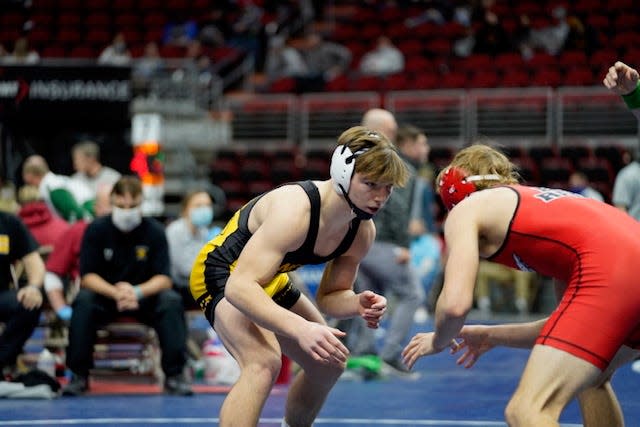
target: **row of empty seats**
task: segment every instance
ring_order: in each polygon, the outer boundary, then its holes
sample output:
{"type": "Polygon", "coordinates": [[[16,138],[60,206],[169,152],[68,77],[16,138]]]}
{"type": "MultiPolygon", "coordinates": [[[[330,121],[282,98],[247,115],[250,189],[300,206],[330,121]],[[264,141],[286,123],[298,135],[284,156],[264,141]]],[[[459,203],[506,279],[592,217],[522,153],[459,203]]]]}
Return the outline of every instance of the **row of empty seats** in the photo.
{"type": "MultiPolygon", "coordinates": [[[[294,147],[288,149],[270,150],[235,148],[220,149],[210,168],[210,177],[213,183],[221,187],[226,193],[228,201],[226,216],[230,214],[253,197],[282,183],[307,179],[327,179],[329,174],[329,165],[331,154],[331,147],[312,149],[303,152],[294,147]]],[[[606,200],[610,200],[612,184],[618,171],[628,161],[626,148],[619,146],[600,146],[576,145],[560,147],[551,146],[513,147],[502,147],[504,151],[518,167],[524,182],[528,184],[563,188],[567,188],[569,176],[576,170],[585,173],[594,187],[602,193],[606,200]]],[[[443,146],[431,148],[430,161],[437,171],[450,162],[455,152],[454,148],[443,146]]]]}

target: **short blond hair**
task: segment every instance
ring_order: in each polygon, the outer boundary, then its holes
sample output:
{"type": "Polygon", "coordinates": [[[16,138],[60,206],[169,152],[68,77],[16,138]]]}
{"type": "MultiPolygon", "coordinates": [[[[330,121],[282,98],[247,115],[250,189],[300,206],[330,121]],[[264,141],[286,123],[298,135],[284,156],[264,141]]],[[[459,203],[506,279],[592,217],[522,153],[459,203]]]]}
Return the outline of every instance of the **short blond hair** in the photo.
{"type": "Polygon", "coordinates": [[[511,162],[507,156],[497,149],[488,145],[479,143],[476,143],[461,150],[455,155],[450,164],[441,171],[436,179],[437,191],[439,191],[439,183],[443,174],[448,168],[453,167],[463,170],[468,176],[477,175],[497,175],[501,178],[497,180],[481,180],[475,182],[477,189],[480,190],[498,185],[511,184],[517,184],[520,180],[520,176],[517,171],[517,167],[511,162]]]}
{"type": "Polygon", "coordinates": [[[381,133],[362,126],[355,126],[344,131],[338,139],[338,145],[345,145],[354,153],[363,149],[368,149],[364,153],[358,156],[355,161],[355,172],[363,175],[375,182],[386,183],[390,183],[395,186],[402,187],[406,184],[409,179],[409,172],[407,166],[399,155],[396,148],[385,135],[381,133]]]}

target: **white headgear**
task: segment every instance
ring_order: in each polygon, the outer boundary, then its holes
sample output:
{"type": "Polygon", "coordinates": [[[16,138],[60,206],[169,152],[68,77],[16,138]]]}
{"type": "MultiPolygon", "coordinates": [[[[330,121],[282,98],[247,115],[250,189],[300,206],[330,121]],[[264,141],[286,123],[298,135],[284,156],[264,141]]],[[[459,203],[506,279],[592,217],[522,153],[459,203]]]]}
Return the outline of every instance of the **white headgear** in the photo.
{"type": "Polygon", "coordinates": [[[350,186],[350,182],[355,170],[355,159],[362,154],[369,150],[369,148],[363,148],[353,153],[352,152],[347,145],[340,145],[336,147],[332,156],[330,168],[330,175],[333,181],[335,190],[340,194],[347,194],[350,186]]]}

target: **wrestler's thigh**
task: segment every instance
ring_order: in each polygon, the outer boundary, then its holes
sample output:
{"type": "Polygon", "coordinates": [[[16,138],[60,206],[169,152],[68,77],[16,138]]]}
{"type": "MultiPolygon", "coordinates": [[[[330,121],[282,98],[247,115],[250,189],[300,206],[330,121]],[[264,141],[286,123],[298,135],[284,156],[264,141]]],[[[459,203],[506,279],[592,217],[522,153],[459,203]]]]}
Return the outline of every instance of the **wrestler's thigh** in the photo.
{"type": "Polygon", "coordinates": [[[565,351],[545,345],[535,345],[529,358],[515,394],[514,399],[526,402],[529,407],[542,411],[553,407],[558,411],[562,410],[577,394],[585,388],[592,386],[601,374],[601,370],[596,366],[565,351]]]}
{"type": "Polygon", "coordinates": [[[227,349],[238,362],[241,367],[253,362],[260,362],[264,360],[267,355],[271,354],[275,357],[279,357],[280,352],[280,348],[274,333],[257,325],[224,298],[217,305],[215,311],[215,319],[214,328],[218,336],[227,349]]]}

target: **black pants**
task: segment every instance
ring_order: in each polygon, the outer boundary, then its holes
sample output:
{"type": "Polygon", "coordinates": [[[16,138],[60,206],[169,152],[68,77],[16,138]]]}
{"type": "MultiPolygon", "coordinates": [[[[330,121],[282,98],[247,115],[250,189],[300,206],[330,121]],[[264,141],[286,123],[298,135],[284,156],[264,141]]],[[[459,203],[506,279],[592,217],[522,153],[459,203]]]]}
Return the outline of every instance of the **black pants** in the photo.
{"type": "Polygon", "coordinates": [[[186,360],[186,328],[184,318],[184,311],[181,297],[174,290],[166,290],[152,296],[146,297],[141,300],[139,309],[135,311],[119,312],[115,301],[88,290],[82,288],[73,303],[73,312],[69,329],[69,343],[66,356],[67,367],[77,375],[87,376],[93,365],[93,354],[97,330],[118,317],[124,315],[134,317],[140,322],[152,327],[157,333],[162,354],[161,361],[162,369],[167,377],[182,373],[186,360]]]}
{"type": "Polygon", "coordinates": [[[0,336],[0,368],[14,364],[24,345],[34,331],[38,324],[41,311],[41,308],[30,310],[25,309],[21,303],[17,301],[17,291],[13,290],[0,291],[0,321],[5,322],[5,328],[3,332],[0,336]]]}

